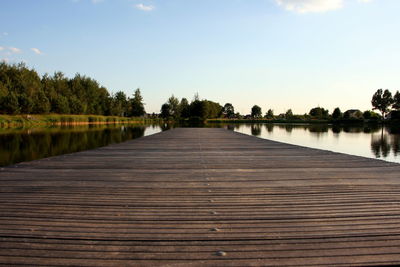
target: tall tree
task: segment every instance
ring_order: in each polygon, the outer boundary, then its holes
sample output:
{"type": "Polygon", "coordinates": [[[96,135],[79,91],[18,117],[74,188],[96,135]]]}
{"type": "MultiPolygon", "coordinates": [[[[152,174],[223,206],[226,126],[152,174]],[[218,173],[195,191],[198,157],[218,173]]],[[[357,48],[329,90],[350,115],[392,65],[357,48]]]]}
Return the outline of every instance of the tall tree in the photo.
{"type": "Polygon", "coordinates": [[[293,117],[293,113],[291,109],[287,110],[287,112],[285,114],[285,118],[288,119],[292,119],[293,117]]]}
{"type": "Polygon", "coordinates": [[[170,111],[170,107],[168,103],[166,103],[162,105],[161,108],[161,114],[160,114],[162,118],[166,119],[170,117],[171,116],[170,111]]]}
{"type": "Polygon", "coordinates": [[[327,119],[329,116],[329,111],[325,109],[320,107],[317,107],[310,110],[309,115],[313,117],[313,118],[320,119],[327,119]]]}
{"type": "Polygon", "coordinates": [[[267,112],[265,117],[268,119],[273,119],[274,117],[274,113],[272,109],[269,109],[267,112]]]}
{"type": "Polygon", "coordinates": [[[170,112],[170,116],[175,117],[173,118],[178,118],[180,117],[179,106],[179,100],[173,95],[168,99],[167,103],[169,106],[170,112]]]}
{"type": "Polygon", "coordinates": [[[131,110],[130,115],[135,117],[139,117],[145,115],[145,110],[143,100],[143,96],[142,98],[140,90],[139,88],[135,90],[134,96],[130,101],[131,106],[131,110]]]}
{"type": "Polygon", "coordinates": [[[254,118],[258,118],[262,117],[262,111],[261,107],[257,106],[259,105],[254,105],[251,110],[251,116],[254,118]]]}
{"type": "Polygon", "coordinates": [[[225,117],[230,118],[234,117],[235,113],[233,105],[230,103],[226,103],[223,108],[222,111],[222,113],[225,117]]]}
{"type": "Polygon", "coordinates": [[[190,117],[190,106],[188,100],[186,98],[182,98],[179,104],[179,111],[181,118],[183,118],[185,119],[190,117]]]}
{"type": "Polygon", "coordinates": [[[400,92],[398,91],[397,90],[393,98],[393,105],[392,107],[397,110],[400,110],[400,92]]]}
{"type": "Polygon", "coordinates": [[[372,104],[374,110],[378,110],[382,113],[382,117],[384,120],[386,114],[389,110],[394,101],[391,93],[387,88],[384,92],[382,89],[378,89],[375,93],[372,98],[371,104],[372,104]]]}
{"type": "Polygon", "coordinates": [[[338,107],[336,108],[335,108],[332,114],[332,118],[335,120],[340,119],[342,117],[342,113],[339,107],[338,107]]]}
{"type": "Polygon", "coordinates": [[[125,93],[121,91],[119,91],[115,93],[116,94],[112,97],[111,104],[111,114],[115,116],[127,116],[128,114],[128,101],[127,97],[125,93]]]}

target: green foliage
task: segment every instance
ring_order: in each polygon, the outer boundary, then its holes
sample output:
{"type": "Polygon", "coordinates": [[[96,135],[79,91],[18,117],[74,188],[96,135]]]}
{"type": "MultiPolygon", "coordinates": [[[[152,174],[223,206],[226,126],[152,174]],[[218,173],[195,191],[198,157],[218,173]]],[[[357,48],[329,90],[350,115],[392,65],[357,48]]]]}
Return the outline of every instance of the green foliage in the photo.
{"type": "Polygon", "coordinates": [[[110,114],[114,116],[126,116],[128,111],[128,102],[127,97],[124,92],[120,91],[118,92],[117,92],[111,100],[111,103],[110,114]]]}
{"type": "Polygon", "coordinates": [[[329,111],[325,109],[320,107],[316,107],[316,108],[311,109],[309,113],[310,116],[316,119],[328,119],[329,117],[329,111]]]}
{"type": "Polygon", "coordinates": [[[145,115],[145,111],[144,106],[143,99],[141,95],[140,89],[139,88],[135,90],[134,96],[131,100],[130,98],[130,108],[131,108],[130,112],[130,116],[139,117],[145,115]]]}
{"type": "Polygon", "coordinates": [[[338,108],[335,108],[332,114],[332,119],[336,120],[341,119],[343,115],[340,109],[341,108],[336,107],[338,108]]]}
{"type": "Polygon", "coordinates": [[[398,110],[400,110],[400,92],[398,91],[397,90],[393,98],[393,109],[398,110]]]}
{"type": "Polygon", "coordinates": [[[171,116],[170,109],[170,105],[167,103],[166,103],[162,105],[161,110],[161,114],[160,114],[162,118],[166,119],[170,117],[171,116]]]}
{"type": "Polygon", "coordinates": [[[33,113],[40,114],[45,114],[50,112],[51,107],[49,99],[46,97],[45,93],[41,90],[39,90],[36,95],[34,101],[33,100],[34,104],[33,113]]]}
{"type": "Polygon", "coordinates": [[[13,92],[9,92],[8,94],[0,99],[0,110],[2,113],[11,114],[19,114],[20,112],[20,108],[18,100],[17,94],[13,92]]]}
{"type": "Polygon", "coordinates": [[[69,114],[70,112],[69,103],[67,97],[63,96],[64,95],[59,95],[55,100],[54,106],[53,109],[54,112],[60,114],[69,114]]]}
{"type": "Polygon", "coordinates": [[[184,119],[189,118],[190,116],[190,106],[188,100],[186,98],[182,98],[180,103],[179,105],[179,109],[180,117],[184,119]]]}
{"type": "Polygon", "coordinates": [[[180,117],[180,115],[179,104],[180,104],[178,99],[173,95],[168,99],[167,103],[169,106],[169,112],[170,116],[171,116],[176,119],[180,117]]]}
{"type": "Polygon", "coordinates": [[[371,102],[372,105],[374,110],[378,110],[381,112],[383,119],[385,119],[385,115],[389,110],[394,101],[391,93],[387,88],[384,92],[382,89],[378,89],[374,95],[373,96],[371,102]]]}
{"type": "Polygon", "coordinates": [[[34,107],[34,103],[32,99],[32,98],[27,96],[26,93],[22,93],[18,95],[18,104],[20,107],[20,112],[24,114],[30,114],[32,111],[34,107]]]}
{"type": "Polygon", "coordinates": [[[257,106],[259,105],[254,105],[251,110],[251,116],[254,118],[261,118],[262,116],[262,111],[261,107],[257,106]]]}
{"type": "Polygon", "coordinates": [[[293,119],[294,116],[292,111],[290,108],[285,114],[285,118],[288,119],[293,119]]]}
{"type": "Polygon", "coordinates": [[[182,98],[181,103],[175,96],[171,96],[166,103],[162,105],[161,110],[161,117],[165,119],[167,118],[180,119],[188,119],[195,120],[200,122],[212,118],[217,118],[221,116],[222,106],[218,103],[212,101],[206,100],[200,100],[197,94],[196,94],[192,102],[189,104],[186,98],[182,98]]]}
{"type": "Polygon", "coordinates": [[[235,116],[235,113],[233,105],[230,103],[226,103],[223,108],[222,111],[223,116],[227,118],[231,118],[235,116]]]}
{"type": "Polygon", "coordinates": [[[71,79],[67,78],[62,72],[56,72],[52,75],[45,74],[41,78],[36,71],[32,69],[28,69],[24,64],[8,64],[2,61],[0,64],[0,112],[4,114],[44,114],[49,113],[72,114],[79,114],[131,116],[142,116],[145,114],[143,100],[138,89],[132,99],[128,99],[124,93],[120,92],[116,93],[115,96],[111,96],[106,88],[99,85],[97,81],[88,77],[77,74],[71,79]]]}
{"type": "Polygon", "coordinates": [[[274,113],[272,109],[269,109],[267,112],[265,117],[268,119],[274,119],[274,113]]]}

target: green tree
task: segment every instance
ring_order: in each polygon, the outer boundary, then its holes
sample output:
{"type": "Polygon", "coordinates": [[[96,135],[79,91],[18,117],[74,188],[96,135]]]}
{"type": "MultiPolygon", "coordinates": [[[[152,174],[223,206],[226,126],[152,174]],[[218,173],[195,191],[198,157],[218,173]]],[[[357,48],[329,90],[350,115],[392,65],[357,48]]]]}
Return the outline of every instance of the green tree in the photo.
{"type": "Polygon", "coordinates": [[[134,96],[131,100],[130,98],[130,104],[131,108],[130,115],[134,117],[138,117],[146,115],[145,114],[145,110],[143,101],[143,97],[141,96],[141,92],[139,88],[135,90],[134,96]]]}
{"type": "Polygon", "coordinates": [[[168,99],[167,103],[169,106],[169,110],[170,116],[174,117],[175,119],[180,117],[179,106],[179,100],[173,95],[168,99]]]}
{"type": "Polygon", "coordinates": [[[235,114],[234,107],[231,103],[226,103],[223,108],[222,111],[222,115],[223,113],[224,117],[230,118],[234,117],[235,114]]]}
{"type": "Polygon", "coordinates": [[[288,112],[285,113],[285,118],[288,119],[292,119],[294,117],[293,114],[292,110],[290,109],[286,111],[288,112]]]}
{"type": "Polygon", "coordinates": [[[267,112],[265,117],[268,119],[273,119],[274,117],[274,113],[272,109],[269,109],[267,112]]]}
{"type": "Polygon", "coordinates": [[[167,103],[166,103],[162,105],[161,108],[161,114],[160,114],[162,118],[166,119],[170,117],[171,116],[170,109],[170,105],[167,103]]]}
{"type": "Polygon", "coordinates": [[[327,119],[329,116],[329,111],[325,109],[320,107],[317,107],[310,110],[309,115],[316,119],[327,119]]]}
{"type": "Polygon", "coordinates": [[[50,101],[48,99],[45,94],[41,89],[36,95],[35,97],[34,104],[35,104],[34,107],[33,112],[37,114],[49,113],[51,109],[50,101]]]}
{"type": "Polygon", "coordinates": [[[63,114],[70,114],[70,110],[68,98],[62,95],[59,95],[56,100],[53,109],[56,113],[63,114]]]}
{"type": "Polygon", "coordinates": [[[0,103],[0,108],[2,113],[11,114],[19,114],[20,112],[20,108],[17,95],[13,92],[9,92],[8,95],[5,96],[1,98],[0,103]]]}
{"type": "Polygon", "coordinates": [[[342,117],[342,113],[340,109],[341,108],[336,107],[338,108],[335,108],[332,114],[332,118],[335,120],[337,120],[341,118],[342,117]]]}
{"type": "Polygon", "coordinates": [[[20,109],[20,112],[23,114],[31,114],[33,110],[34,106],[34,103],[32,98],[27,96],[27,94],[26,93],[22,93],[18,95],[18,101],[20,109]]]}
{"type": "Polygon", "coordinates": [[[393,98],[393,105],[392,107],[397,110],[400,110],[400,92],[398,91],[397,90],[393,98]]]}
{"type": "Polygon", "coordinates": [[[84,110],[84,107],[81,101],[75,96],[71,96],[69,99],[69,105],[71,114],[83,114],[84,110]]]}
{"type": "Polygon", "coordinates": [[[205,118],[205,116],[204,103],[197,98],[199,97],[195,97],[195,98],[190,104],[190,108],[189,106],[190,112],[190,117],[196,117],[201,119],[205,118]]]}
{"type": "Polygon", "coordinates": [[[262,111],[261,107],[257,106],[259,105],[254,105],[251,110],[251,116],[254,118],[258,118],[262,117],[262,111]]]}
{"type": "Polygon", "coordinates": [[[128,114],[128,101],[127,97],[125,93],[121,91],[117,91],[114,96],[112,96],[110,105],[111,103],[110,111],[111,115],[118,116],[122,116],[120,117],[127,116],[128,114]]]}
{"type": "Polygon", "coordinates": [[[180,117],[183,118],[189,118],[190,116],[190,106],[188,100],[186,98],[182,98],[179,105],[179,109],[180,117]]]}
{"type": "Polygon", "coordinates": [[[391,93],[387,88],[384,92],[382,89],[378,89],[373,96],[371,102],[372,105],[374,110],[378,110],[382,113],[382,118],[385,119],[386,112],[387,113],[390,109],[390,108],[394,101],[391,93]]]}

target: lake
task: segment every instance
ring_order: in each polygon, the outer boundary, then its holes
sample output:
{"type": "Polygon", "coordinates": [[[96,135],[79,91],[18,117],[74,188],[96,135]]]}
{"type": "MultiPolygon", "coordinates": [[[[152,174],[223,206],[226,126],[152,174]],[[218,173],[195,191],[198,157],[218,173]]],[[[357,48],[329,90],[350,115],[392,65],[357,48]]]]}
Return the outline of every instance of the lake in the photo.
{"type": "MultiPolygon", "coordinates": [[[[121,142],[164,131],[169,129],[173,126],[153,124],[155,125],[115,125],[103,126],[95,125],[81,126],[45,127],[25,129],[0,129],[0,166],[5,166],[20,162],[27,161],[86,150],[121,142]]],[[[328,150],[396,162],[400,162],[400,127],[387,127],[383,129],[378,126],[336,126],[321,124],[314,125],[288,124],[210,124],[205,127],[221,127],[238,132],[272,140],[304,146],[328,150]]]]}
{"type": "Polygon", "coordinates": [[[372,158],[376,158],[388,161],[400,163],[400,127],[387,127],[383,128],[379,125],[355,126],[347,125],[343,126],[322,124],[250,124],[239,124],[237,125],[228,125],[227,127],[235,131],[267,139],[303,146],[327,150],[349,154],[372,158]]]}

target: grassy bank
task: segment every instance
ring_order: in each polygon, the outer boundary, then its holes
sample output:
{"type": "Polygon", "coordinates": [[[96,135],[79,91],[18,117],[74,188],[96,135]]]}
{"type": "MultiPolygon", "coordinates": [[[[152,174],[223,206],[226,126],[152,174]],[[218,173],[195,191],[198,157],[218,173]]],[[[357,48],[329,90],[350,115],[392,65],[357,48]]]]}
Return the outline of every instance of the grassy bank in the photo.
{"type": "Polygon", "coordinates": [[[27,127],[45,125],[74,125],[97,124],[107,124],[130,123],[141,123],[154,122],[154,119],[138,118],[132,118],[112,116],[86,115],[69,115],[51,114],[46,115],[0,115],[0,128],[17,127],[27,127]]]}

